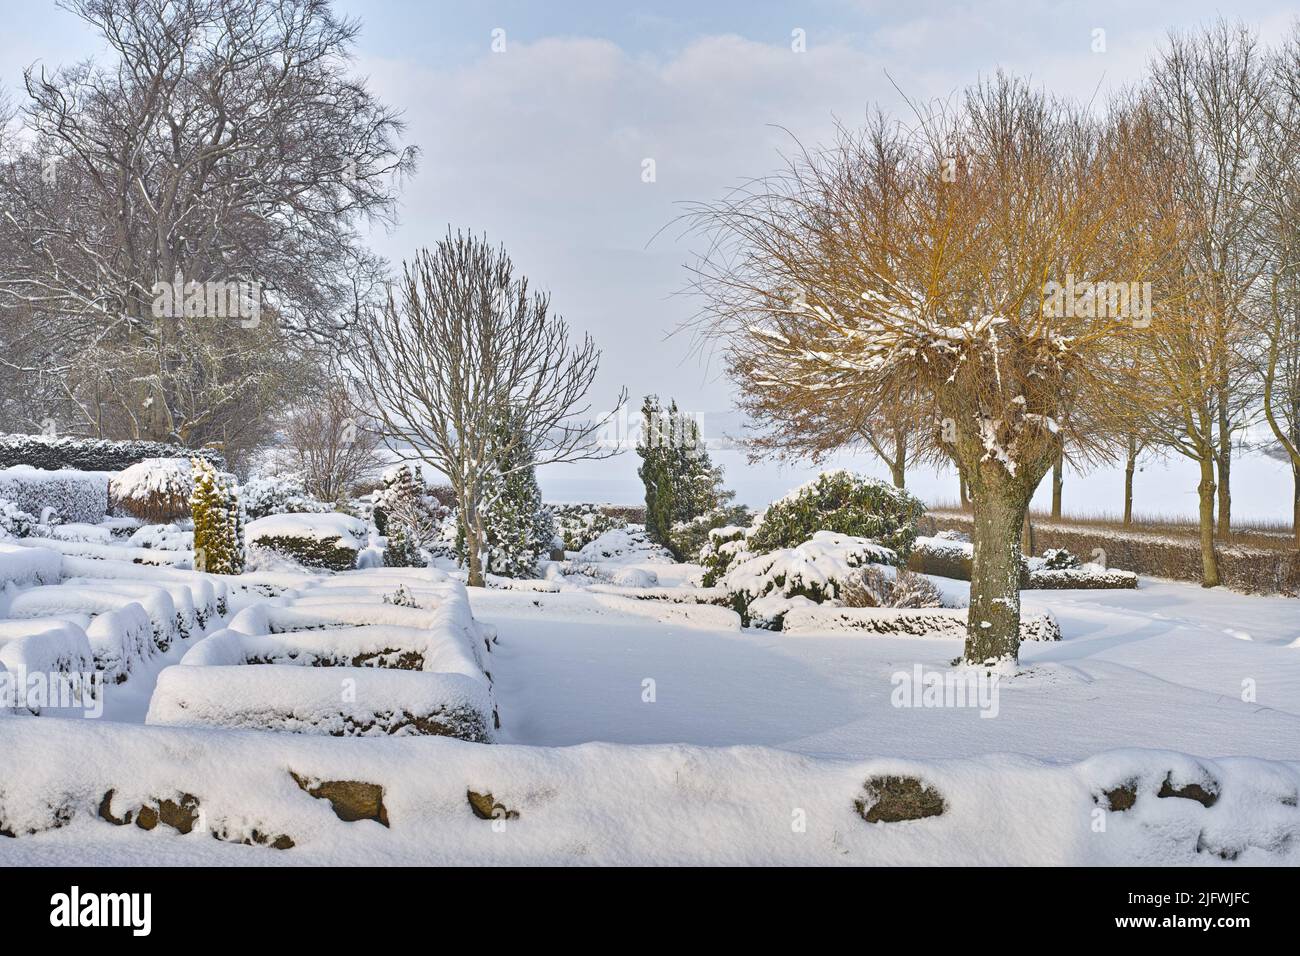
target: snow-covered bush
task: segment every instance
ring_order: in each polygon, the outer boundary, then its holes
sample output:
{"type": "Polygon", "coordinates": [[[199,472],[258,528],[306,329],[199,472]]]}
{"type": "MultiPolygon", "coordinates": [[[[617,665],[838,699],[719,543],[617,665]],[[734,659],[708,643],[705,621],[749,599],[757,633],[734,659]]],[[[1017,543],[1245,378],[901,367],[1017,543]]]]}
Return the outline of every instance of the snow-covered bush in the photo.
{"type": "Polygon", "coordinates": [[[438,551],[443,542],[443,524],[450,511],[431,493],[418,467],[410,464],[400,464],[387,470],[383,477],[383,487],[375,493],[372,520],[380,534],[389,535],[393,524],[400,525],[417,548],[438,551]]]}
{"type": "Polygon", "coordinates": [[[889,569],[879,565],[868,565],[861,572],[844,583],[839,598],[840,602],[847,607],[878,607],[915,609],[943,607],[942,595],[938,588],[926,577],[903,568],[889,569]]]}
{"type": "Polygon", "coordinates": [[[136,548],[175,551],[192,551],[194,547],[194,532],[184,530],[177,524],[156,525],[145,525],[133,532],[128,540],[128,546],[136,548]]]}
{"type": "Polygon", "coordinates": [[[189,499],[194,489],[194,472],[190,460],[173,458],[151,458],[133,465],[114,476],[109,485],[110,505],[115,512],[122,513],[156,524],[167,524],[190,516],[189,499]]]}
{"type": "Polygon", "coordinates": [[[555,528],[550,512],[544,505],[536,478],[533,453],[522,440],[510,440],[519,430],[516,423],[505,421],[499,427],[495,440],[504,450],[494,450],[494,467],[486,476],[480,511],[484,535],[483,572],[506,578],[529,578],[537,576],[539,562],[548,554],[555,535],[555,528]]]}
{"type": "Polygon", "coordinates": [[[300,513],[321,513],[331,511],[331,505],[319,501],[310,496],[305,489],[302,476],[296,473],[281,475],[255,475],[240,487],[239,492],[248,520],[254,520],[275,514],[300,513]]]}
{"type": "Polygon", "coordinates": [[[555,526],[556,536],[565,551],[578,551],[607,531],[626,527],[627,523],[624,519],[610,516],[605,513],[595,504],[580,504],[552,505],[550,509],[555,526]]]}
{"type": "Polygon", "coordinates": [[[714,587],[732,566],[753,556],[747,547],[747,537],[753,528],[742,526],[727,526],[710,530],[706,544],[700,549],[699,562],[704,568],[702,587],[714,587]]]}
{"type": "Polygon", "coordinates": [[[333,512],[326,514],[289,514],[268,516],[249,523],[245,534],[249,545],[275,552],[305,566],[337,571],[351,570],[355,565],[358,553],[368,542],[368,529],[364,522],[344,514],[333,512]]]}
{"type": "Polygon", "coordinates": [[[7,499],[21,510],[40,517],[43,523],[47,523],[46,509],[52,509],[63,522],[98,523],[108,512],[108,488],[111,475],[106,473],[66,470],[56,471],[40,470],[26,466],[16,466],[0,470],[0,498],[7,499]]]}
{"type": "Polygon", "coordinates": [[[822,531],[871,540],[893,552],[897,561],[905,560],[917,535],[917,523],[924,513],[924,505],[909,493],[884,482],[840,470],[824,473],[775,502],[761,515],[749,540],[749,549],[756,554],[796,547],[822,531]]]}
{"type": "Polygon", "coordinates": [[[711,534],[715,529],[731,528],[750,525],[754,517],[747,507],[742,505],[721,505],[689,520],[676,523],[671,532],[673,553],[688,560],[703,563],[706,550],[711,554],[711,534]]]}
{"type": "Polygon", "coordinates": [[[37,518],[6,499],[0,499],[0,537],[7,537],[22,538],[31,535],[38,522],[37,518]]]}
{"type": "Polygon", "coordinates": [[[762,599],[773,598],[801,604],[807,602],[820,603],[838,598],[843,587],[869,563],[892,564],[897,560],[895,553],[867,539],[820,530],[795,548],[779,550],[749,558],[729,570],[718,584],[727,591],[732,606],[746,623],[778,630],[788,605],[778,605],[774,613],[767,605],[776,603],[768,600],[754,609],[754,604],[762,599]]]}
{"type": "Polygon", "coordinates": [[[395,521],[390,528],[383,557],[384,567],[424,567],[427,563],[418,545],[412,539],[404,525],[395,521]]]}
{"type": "Polygon", "coordinates": [[[585,563],[641,563],[668,564],[673,562],[673,557],[665,548],[651,541],[645,529],[635,526],[629,526],[621,529],[613,529],[604,533],[578,551],[573,562],[580,564],[585,563]]]}
{"type": "Polygon", "coordinates": [[[1080,568],[1080,560],[1068,550],[1063,548],[1052,548],[1044,550],[1042,568],[1053,571],[1075,569],[1080,568]]]}
{"type": "Polygon", "coordinates": [[[195,458],[193,462],[194,486],[190,501],[194,524],[194,563],[196,570],[217,574],[231,575],[243,572],[245,560],[243,527],[244,519],[242,508],[232,479],[221,474],[206,460],[195,458]]]}
{"type": "Polygon", "coordinates": [[[147,459],[201,457],[220,469],[227,467],[221,455],[213,449],[188,449],[173,444],[133,440],[124,441],[22,434],[0,434],[0,468],[24,465],[47,471],[70,470],[100,472],[118,472],[147,459]]]}

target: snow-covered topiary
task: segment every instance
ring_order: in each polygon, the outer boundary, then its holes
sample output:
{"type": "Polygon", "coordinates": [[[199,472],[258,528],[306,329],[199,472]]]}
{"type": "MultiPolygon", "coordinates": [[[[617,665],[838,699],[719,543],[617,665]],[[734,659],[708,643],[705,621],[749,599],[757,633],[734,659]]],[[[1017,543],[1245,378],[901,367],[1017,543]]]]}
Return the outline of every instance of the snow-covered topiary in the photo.
{"type": "Polygon", "coordinates": [[[356,565],[358,553],[368,542],[368,526],[360,520],[337,512],[316,514],[289,514],[269,516],[249,523],[246,532],[247,541],[252,546],[272,551],[305,566],[338,571],[350,570],[356,565]]]}
{"type": "Polygon", "coordinates": [[[427,564],[418,545],[412,539],[402,522],[393,521],[390,527],[383,558],[384,567],[423,567],[427,564]]]}
{"type": "Polygon", "coordinates": [[[1081,563],[1079,559],[1067,549],[1061,548],[1052,548],[1044,550],[1042,568],[1053,571],[1075,569],[1079,568],[1081,563]]]}
{"type": "Polygon", "coordinates": [[[133,465],[114,476],[109,485],[110,504],[114,510],[154,524],[167,524],[190,516],[189,500],[194,488],[193,466],[189,460],[173,458],[151,458],[133,465]]]}
{"type": "Polygon", "coordinates": [[[247,518],[254,520],[274,514],[301,513],[322,513],[332,510],[330,505],[312,498],[305,489],[302,476],[296,473],[281,475],[254,475],[239,490],[247,518]]]}
{"type": "MultiPolygon", "coordinates": [[[[818,603],[838,598],[844,585],[870,563],[893,564],[898,559],[894,552],[867,539],[820,530],[796,548],[778,550],[750,558],[730,569],[718,584],[727,591],[732,606],[746,624],[752,622],[751,605],[762,598],[777,597],[788,599],[799,597],[818,603]]],[[[765,614],[757,625],[779,630],[782,614],[765,614]]]]}
{"type": "Polygon", "coordinates": [[[517,422],[504,417],[495,434],[492,469],[487,476],[480,508],[484,534],[483,569],[486,573],[509,578],[528,578],[537,576],[539,562],[547,553],[555,536],[555,527],[549,511],[544,505],[536,478],[533,454],[520,437],[522,431],[517,422]]]}
{"type": "Polygon", "coordinates": [[[687,560],[702,563],[706,550],[710,549],[710,536],[715,529],[747,526],[753,521],[753,515],[747,507],[742,505],[721,505],[689,520],[676,523],[671,530],[672,543],[671,551],[687,560]]]}
{"type": "Polygon", "coordinates": [[[824,473],[775,502],[760,516],[748,545],[755,554],[796,547],[822,530],[871,540],[893,552],[899,562],[905,560],[917,535],[917,523],[925,511],[924,505],[909,493],[890,484],[842,470],[824,473]]]}
{"type": "Polygon", "coordinates": [[[194,483],[190,504],[194,525],[195,569],[215,574],[232,575],[242,573],[245,561],[244,538],[244,517],[232,477],[218,472],[207,460],[196,458],[192,460],[194,483]]]}

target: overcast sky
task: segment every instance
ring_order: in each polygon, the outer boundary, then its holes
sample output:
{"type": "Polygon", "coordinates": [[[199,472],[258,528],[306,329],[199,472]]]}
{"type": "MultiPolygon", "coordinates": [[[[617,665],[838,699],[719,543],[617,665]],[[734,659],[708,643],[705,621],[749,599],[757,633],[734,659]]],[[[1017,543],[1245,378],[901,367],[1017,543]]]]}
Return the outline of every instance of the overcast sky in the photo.
{"type": "MultiPolygon", "coordinates": [[[[1135,81],[1167,31],[1208,22],[1221,10],[1273,39],[1284,33],[1296,11],[1294,3],[1015,2],[963,3],[832,0],[808,2],[417,2],[413,0],[345,0],[336,6],[363,22],[356,64],[381,97],[405,113],[408,139],[423,150],[419,171],[403,188],[400,227],[373,237],[374,246],[396,263],[455,227],[471,228],[505,244],[520,270],[552,294],[553,307],[604,349],[597,402],[609,402],[624,385],[637,403],[647,391],[674,397],[716,434],[735,427],[729,386],[715,363],[693,351],[689,334],[670,334],[694,313],[694,303],[680,292],[690,245],[670,226],[682,202],[713,199],[743,178],[771,171],[794,135],[807,144],[826,140],[836,118],[855,125],[876,105],[895,113],[903,106],[897,88],[911,98],[945,97],[1001,66],[1084,102],[1135,81]],[[654,161],[655,182],[642,181],[646,159],[654,161]]],[[[76,18],[43,0],[1,0],[0,82],[16,95],[22,68],[38,60],[52,67],[96,53],[96,40],[76,18]]],[[[546,470],[541,479],[551,498],[638,499],[634,454],[597,465],[546,470]]],[[[742,455],[720,456],[743,499],[760,504],[810,472],[744,464],[742,455]]],[[[1189,511],[1196,469],[1180,462],[1171,467],[1177,492],[1152,483],[1151,511],[1189,511]]],[[[928,499],[955,498],[955,479],[917,475],[914,485],[928,499]]],[[[1099,494],[1098,506],[1118,507],[1113,475],[1098,475],[1085,484],[1099,494]]],[[[1264,488],[1282,480],[1283,471],[1260,464],[1264,488]]],[[[1264,513],[1288,513],[1283,487],[1277,507],[1262,493],[1264,513]]],[[[861,470],[885,473],[864,459],[861,470]]]]}

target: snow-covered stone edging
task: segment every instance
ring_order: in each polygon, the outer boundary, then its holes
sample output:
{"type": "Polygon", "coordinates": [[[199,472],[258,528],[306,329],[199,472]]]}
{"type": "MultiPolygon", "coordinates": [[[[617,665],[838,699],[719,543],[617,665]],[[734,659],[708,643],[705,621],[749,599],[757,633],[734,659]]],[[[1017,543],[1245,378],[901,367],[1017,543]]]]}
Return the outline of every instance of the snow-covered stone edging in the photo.
{"type": "Polygon", "coordinates": [[[133,862],[486,864],[905,865],[939,861],[952,865],[1300,864],[1300,764],[1245,758],[1204,759],[1170,751],[1112,750],[1069,765],[1006,754],[947,760],[813,758],[770,748],[587,744],[567,748],[484,747],[444,738],[362,740],[0,718],[0,835],[0,860],[8,864],[105,862],[129,851],[133,862]]]}
{"type": "MultiPolygon", "coordinates": [[[[829,632],[844,632],[894,637],[908,636],[964,639],[967,631],[967,609],[942,609],[850,608],[819,605],[793,607],[784,616],[784,634],[823,634],[829,632]]],[[[1021,641],[1058,641],[1062,639],[1059,624],[1050,613],[1021,616],[1021,641]]]]}

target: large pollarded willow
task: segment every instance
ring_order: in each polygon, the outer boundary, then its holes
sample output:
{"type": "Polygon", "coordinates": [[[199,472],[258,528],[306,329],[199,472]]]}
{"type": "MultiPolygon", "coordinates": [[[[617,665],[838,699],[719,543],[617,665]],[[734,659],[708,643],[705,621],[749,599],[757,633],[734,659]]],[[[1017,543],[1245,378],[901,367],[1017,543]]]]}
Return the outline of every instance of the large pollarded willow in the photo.
{"type": "Polygon", "coordinates": [[[1145,335],[1150,316],[1126,293],[1156,279],[1174,223],[1145,215],[1146,191],[1161,188],[1142,159],[1143,125],[1133,116],[1098,120],[1001,75],[968,91],[957,108],[932,108],[910,129],[879,117],[858,133],[843,131],[832,148],[800,152],[782,173],[749,183],[722,201],[697,207],[690,216],[710,242],[693,267],[693,287],[704,296],[703,330],[722,344],[746,409],[774,431],[840,414],[846,423],[920,415],[926,422],[922,453],[954,461],[970,488],[974,510],[974,557],[966,661],[984,663],[1017,658],[1019,625],[1020,530],[1032,493],[1067,441],[1078,455],[1102,455],[1124,415],[1120,353],[1133,338],[1145,335]]]}

